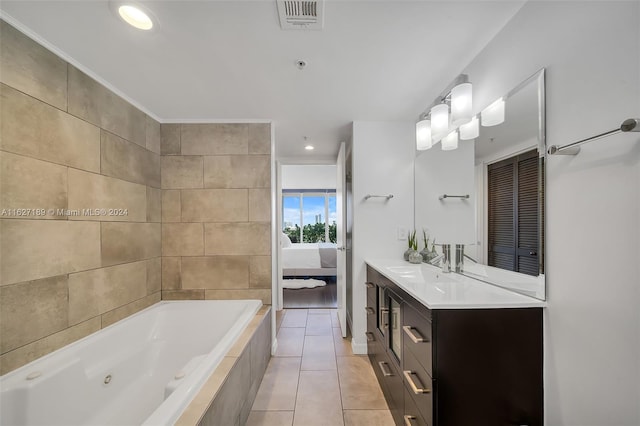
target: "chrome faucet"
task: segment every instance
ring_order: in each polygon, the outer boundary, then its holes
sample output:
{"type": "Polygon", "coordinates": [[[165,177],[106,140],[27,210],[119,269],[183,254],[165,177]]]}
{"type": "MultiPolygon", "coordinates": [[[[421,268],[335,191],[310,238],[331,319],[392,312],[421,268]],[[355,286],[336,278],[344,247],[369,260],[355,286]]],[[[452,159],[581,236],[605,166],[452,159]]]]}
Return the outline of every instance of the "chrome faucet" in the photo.
{"type": "Polygon", "coordinates": [[[442,271],[443,273],[447,273],[451,272],[451,254],[450,245],[448,244],[442,244],[442,253],[443,257],[441,267],[442,265],[442,271]]]}
{"type": "Polygon", "coordinates": [[[459,273],[463,272],[464,268],[464,244],[456,244],[455,265],[455,273],[459,273]]]}

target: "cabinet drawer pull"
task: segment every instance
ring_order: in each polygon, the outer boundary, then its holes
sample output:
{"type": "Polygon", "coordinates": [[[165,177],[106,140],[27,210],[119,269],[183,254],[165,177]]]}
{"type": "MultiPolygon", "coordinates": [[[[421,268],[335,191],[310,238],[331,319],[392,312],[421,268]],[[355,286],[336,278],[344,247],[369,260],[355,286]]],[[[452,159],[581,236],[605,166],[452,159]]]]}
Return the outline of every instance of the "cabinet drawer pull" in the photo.
{"type": "Polygon", "coordinates": [[[371,315],[375,314],[375,310],[373,308],[369,307],[365,307],[365,308],[367,315],[371,315]]]}
{"type": "Polygon", "coordinates": [[[369,282],[365,282],[366,289],[367,288],[373,288],[376,286],[373,283],[369,282]]]}
{"type": "Polygon", "coordinates": [[[428,342],[428,340],[423,337],[416,331],[410,326],[404,326],[402,327],[407,336],[415,343],[428,342]]]}
{"type": "Polygon", "coordinates": [[[412,377],[414,373],[411,371],[403,371],[403,373],[410,387],[414,393],[415,394],[419,394],[430,393],[431,391],[430,389],[426,389],[417,386],[412,377]]]}
{"type": "Polygon", "coordinates": [[[415,420],[416,418],[415,416],[409,415],[404,415],[403,417],[405,425],[406,426],[413,426],[413,424],[412,420],[415,420]]]}
{"type": "Polygon", "coordinates": [[[365,334],[367,338],[367,342],[371,342],[375,341],[375,338],[373,333],[371,332],[365,332],[365,334]]]}
{"type": "Polygon", "coordinates": [[[381,362],[378,362],[380,369],[384,377],[386,377],[393,376],[393,375],[387,366],[387,363],[383,361],[379,361],[381,362]]]}

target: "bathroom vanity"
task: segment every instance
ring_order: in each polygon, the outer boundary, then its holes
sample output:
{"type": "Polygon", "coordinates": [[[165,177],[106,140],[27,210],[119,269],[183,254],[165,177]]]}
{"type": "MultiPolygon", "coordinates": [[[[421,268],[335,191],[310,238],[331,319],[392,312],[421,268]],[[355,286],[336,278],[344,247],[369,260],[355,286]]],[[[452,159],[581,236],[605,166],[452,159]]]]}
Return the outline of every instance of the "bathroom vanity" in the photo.
{"type": "Polygon", "coordinates": [[[411,265],[402,261],[370,260],[367,264],[367,337],[369,357],[397,426],[423,425],[454,426],[543,425],[543,321],[542,312],[545,302],[457,274],[443,274],[438,268],[428,265],[411,265]]]}

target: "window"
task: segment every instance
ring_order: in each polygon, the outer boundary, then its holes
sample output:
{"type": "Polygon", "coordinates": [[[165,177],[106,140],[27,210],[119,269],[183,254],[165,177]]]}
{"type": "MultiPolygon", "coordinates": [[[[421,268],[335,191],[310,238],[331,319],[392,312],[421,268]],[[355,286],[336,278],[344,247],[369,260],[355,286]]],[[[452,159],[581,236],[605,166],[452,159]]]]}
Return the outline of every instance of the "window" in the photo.
{"type": "Polygon", "coordinates": [[[335,190],[283,190],[282,231],[287,234],[293,243],[336,242],[336,203],[335,190]]]}

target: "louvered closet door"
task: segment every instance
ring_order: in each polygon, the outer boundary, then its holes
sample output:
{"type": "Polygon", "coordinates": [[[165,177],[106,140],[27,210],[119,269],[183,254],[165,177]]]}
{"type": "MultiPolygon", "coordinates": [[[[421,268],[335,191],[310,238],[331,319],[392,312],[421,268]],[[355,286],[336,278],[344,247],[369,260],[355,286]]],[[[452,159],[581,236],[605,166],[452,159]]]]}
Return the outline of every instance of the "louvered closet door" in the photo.
{"type": "Polygon", "coordinates": [[[538,235],[540,212],[538,189],[538,158],[536,150],[492,164],[488,168],[488,265],[537,276],[539,271],[538,258],[538,235]]]}

